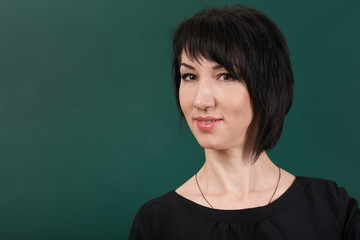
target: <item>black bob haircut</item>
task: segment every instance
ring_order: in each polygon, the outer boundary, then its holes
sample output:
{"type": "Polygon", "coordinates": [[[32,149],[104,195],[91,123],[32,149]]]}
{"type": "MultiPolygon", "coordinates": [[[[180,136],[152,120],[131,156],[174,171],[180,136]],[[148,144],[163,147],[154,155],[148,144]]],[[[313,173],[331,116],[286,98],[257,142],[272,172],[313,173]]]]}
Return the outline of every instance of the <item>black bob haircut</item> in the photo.
{"type": "Polygon", "coordinates": [[[230,7],[217,7],[207,8],[197,13],[177,26],[173,38],[173,49],[174,53],[173,68],[173,75],[175,87],[175,94],[178,108],[182,116],[179,99],[179,89],[181,77],[180,72],[181,57],[183,50],[191,58],[198,61],[201,57],[213,61],[223,66],[235,78],[245,82],[251,98],[256,124],[256,135],[252,155],[253,163],[257,160],[261,152],[272,149],[278,141],[282,132],[284,119],[292,104],[294,79],[288,49],[285,38],[274,22],[257,10],[241,5],[235,5],[230,7]]]}

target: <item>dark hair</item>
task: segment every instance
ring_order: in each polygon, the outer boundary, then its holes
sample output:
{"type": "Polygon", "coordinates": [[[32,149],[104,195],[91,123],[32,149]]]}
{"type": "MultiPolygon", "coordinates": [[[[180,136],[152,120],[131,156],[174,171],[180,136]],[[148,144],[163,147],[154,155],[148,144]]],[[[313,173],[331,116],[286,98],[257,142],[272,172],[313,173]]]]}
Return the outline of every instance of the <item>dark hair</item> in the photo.
{"type": "Polygon", "coordinates": [[[294,78],[291,66],[287,44],[283,35],[276,25],[264,14],[254,9],[241,5],[237,5],[230,7],[219,7],[207,8],[199,12],[179,25],[174,33],[173,42],[174,59],[173,64],[173,74],[175,86],[175,93],[178,109],[183,117],[179,101],[180,71],[181,55],[184,50],[189,57],[198,60],[202,57],[220,64],[235,78],[245,82],[250,95],[254,112],[254,118],[257,122],[256,137],[253,148],[253,158],[255,163],[261,152],[274,147],[278,141],[282,131],[284,119],[292,104],[294,78]]]}

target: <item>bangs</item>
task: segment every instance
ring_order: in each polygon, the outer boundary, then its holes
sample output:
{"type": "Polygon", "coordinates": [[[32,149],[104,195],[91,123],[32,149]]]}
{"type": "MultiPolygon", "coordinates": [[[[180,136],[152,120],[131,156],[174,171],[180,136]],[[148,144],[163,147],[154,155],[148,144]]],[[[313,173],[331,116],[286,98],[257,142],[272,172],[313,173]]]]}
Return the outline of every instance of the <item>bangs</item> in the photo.
{"type": "Polygon", "coordinates": [[[178,66],[180,66],[182,52],[184,51],[189,58],[198,62],[199,63],[202,58],[207,60],[216,62],[224,67],[234,78],[239,80],[243,78],[245,61],[241,49],[242,49],[241,42],[242,41],[236,42],[231,39],[240,39],[241,37],[234,31],[235,29],[229,21],[222,21],[221,17],[217,16],[212,16],[209,14],[208,16],[199,18],[184,22],[177,32],[175,34],[173,45],[175,56],[177,56],[178,66]]]}

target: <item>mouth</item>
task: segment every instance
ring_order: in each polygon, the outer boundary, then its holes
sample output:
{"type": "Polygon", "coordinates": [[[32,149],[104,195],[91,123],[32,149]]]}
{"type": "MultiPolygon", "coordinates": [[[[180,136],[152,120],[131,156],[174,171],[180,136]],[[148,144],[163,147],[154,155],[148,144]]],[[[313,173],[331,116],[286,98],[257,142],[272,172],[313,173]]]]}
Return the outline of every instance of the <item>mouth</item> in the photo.
{"type": "Polygon", "coordinates": [[[195,117],[197,127],[200,131],[207,132],[213,130],[219,123],[222,119],[217,118],[213,117],[197,117],[196,119],[195,117]]]}
{"type": "Polygon", "coordinates": [[[204,117],[200,116],[193,119],[196,119],[194,120],[201,121],[209,121],[218,120],[222,120],[219,118],[208,116],[204,117]]]}
{"type": "Polygon", "coordinates": [[[209,124],[215,121],[220,121],[218,120],[209,120],[205,121],[199,121],[204,124],[209,124]]]}

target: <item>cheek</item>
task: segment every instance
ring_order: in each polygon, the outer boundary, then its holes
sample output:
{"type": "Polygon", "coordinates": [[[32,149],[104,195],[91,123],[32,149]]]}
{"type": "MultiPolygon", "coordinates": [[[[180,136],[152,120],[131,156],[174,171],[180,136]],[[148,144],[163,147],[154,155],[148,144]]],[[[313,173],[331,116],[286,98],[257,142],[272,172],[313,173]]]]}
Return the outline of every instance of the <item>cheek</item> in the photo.
{"type": "Polygon", "coordinates": [[[180,84],[179,93],[179,101],[181,109],[185,116],[186,117],[191,109],[192,103],[192,98],[191,91],[188,90],[190,89],[185,89],[187,88],[182,85],[184,84],[180,84]]]}
{"type": "Polygon", "coordinates": [[[249,95],[247,91],[242,91],[242,94],[236,93],[229,95],[231,94],[228,95],[229,105],[229,111],[232,112],[233,120],[234,121],[243,125],[249,125],[253,118],[253,110],[251,100],[249,95]]]}
{"type": "Polygon", "coordinates": [[[184,99],[185,101],[184,96],[184,92],[181,84],[180,83],[179,92],[179,101],[180,107],[183,113],[185,114],[184,111],[184,105],[185,107],[184,99]]]}

